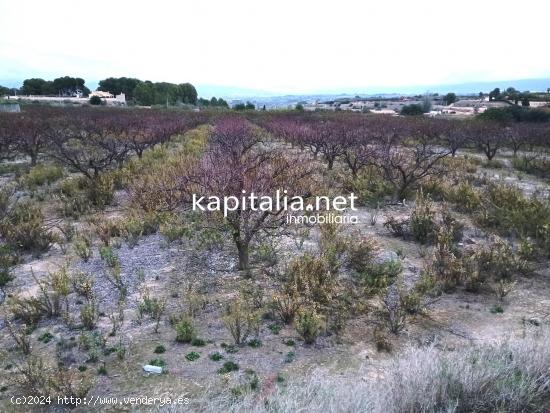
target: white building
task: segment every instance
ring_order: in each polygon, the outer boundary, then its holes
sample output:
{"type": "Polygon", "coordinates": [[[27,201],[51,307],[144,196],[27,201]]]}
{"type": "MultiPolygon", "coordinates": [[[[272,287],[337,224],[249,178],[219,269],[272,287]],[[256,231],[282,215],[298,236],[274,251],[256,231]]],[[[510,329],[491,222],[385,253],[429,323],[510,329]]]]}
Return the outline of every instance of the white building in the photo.
{"type": "Polygon", "coordinates": [[[94,91],[89,94],[89,98],[96,96],[103,99],[110,99],[115,98],[115,96],[109,92],[101,91],[94,91]]]}

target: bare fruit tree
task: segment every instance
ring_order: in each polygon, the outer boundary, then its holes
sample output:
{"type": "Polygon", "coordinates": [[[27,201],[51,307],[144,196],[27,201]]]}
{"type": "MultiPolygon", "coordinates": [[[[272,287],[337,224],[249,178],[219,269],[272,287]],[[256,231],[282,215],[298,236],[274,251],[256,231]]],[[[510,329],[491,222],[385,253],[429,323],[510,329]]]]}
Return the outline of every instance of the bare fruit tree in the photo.
{"type": "MultiPolygon", "coordinates": [[[[305,196],[309,193],[307,177],[311,174],[311,170],[305,162],[286,156],[275,148],[266,149],[261,143],[261,139],[255,135],[254,127],[242,118],[227,118],[219,121],[214,129],[211,139],[211,146],[204,155],[195,170],[182,178],[182,184],[186,189],[183,203],[190,206],[193,197],[233,197],[239,199],[252,193],[257,197],[268,196],[273,197],[277,190],[282,191],[287,190],[289,197],[296,195],[305,196]]],[[[224,215],[221,211],[209,212],[214,215],[213,220],[221,231],[228,228],[238,253],[239,270],[249,270],[249,257],[250,245],[259,233],[275,234],[285,223],[285,217],[282,209],[256,210],[239,202],[224,215]]]]}
{"type": "Polygon", "coordinates": [[[440,172],[440,160],[448,156],[452,152],[447,148],[442,148],[426,133],[413,127],[404,130],[397,134],[387,135],[385,141],[380,145],[377,156],[377,164],[383,172],[383,176],[394,187],[393,202],[404,199],[409,191],[425,178],[440,172]]]}

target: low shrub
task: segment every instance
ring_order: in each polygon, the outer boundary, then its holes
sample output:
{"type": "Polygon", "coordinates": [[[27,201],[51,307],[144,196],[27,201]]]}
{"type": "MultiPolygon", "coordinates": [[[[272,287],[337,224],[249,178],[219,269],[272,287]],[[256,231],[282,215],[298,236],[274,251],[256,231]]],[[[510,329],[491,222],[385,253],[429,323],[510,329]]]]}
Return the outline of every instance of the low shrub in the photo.
{"type": "Polygon", "coordinates": [[[184,343],[190,343],[196,336],[197,332],[193,322],[190,318],[185,318],[175,323],[174,328],[176,331],[176,341],[184,343]]]}
{"type": "Polygon", "coordinates": [[[294,319],[296,314],[300,307],[301,303],[301,298],[295,285],[288,286],[285,286],[283,290],[279,293],[274,294],[272,298],[272,306],[275,312],[284,324],[291,324],[294,319]]]}
{"type": "Polygon", "coordinates": [[[166,241],[170,243],[180,240],[184,237],[188,237],[191,235],[189,227],[185,224],[182,215],[170,215],[167,219],[162,222],[159,227],[159,231],[166,241]]]}
{"type": "Polygon", "coordinates": [[[165,367],[166,365],[166,361],[162,358],[154,358],[156,359],[152,359],[149,361],[149,365],[160,367],[165,367]]]}
{"type": "Polygon", "coordinates": [[[372,238],[362,237],[359,239],[349,243],[347,249],[347,266],[358,273],[362,273],[367,270],[371,266],[375,256],[375,252],[378,250],[378,246],[372,238]]]}
{"type": "Polygon", "coordinates": [[[520,272],[527,276],[531,272],[529,264],[516,255],[511,245],[504,240],[498,237],[493,237],[489,245],[479,248],[476,252],[476,256],[480,271],[485,275],[492,278],[496,281],[505,280],[510,280],[520,272]]]}
{"type": "Polygon", "coordinates": [[[471,174],[476,173],[478,166],[482,165],[483,160],[476,157],[470,157],[467,153],[462,157],[447,157],[441,160],[441,164],[447,167],[449,171],[457,173],[463,176],[466,172],[471,174]]]}
{"type": "Polygon", "coordinates": [[[108,374],[108,373],[105,362],[99,367],[98,366],[97,373],[98,375],[107,376],[108,374]]]}
{"type": "Polygon", "coordinates": [[[12,248],[6,245],[0,245],[0,292],[2,292],[2,298],[0,301],[2,303],[6,295],[5,287],[11,282],[14,278],[11,272],[11,267],[15,265],[19,262],[19,257],[15,253],[12,248]]]}
{"type": "Polygon", "coordinates": [[[513,282],[518,275],[530,275],[533,269],[530,263],[524,259],[513,249],[511,245],[502,239],[496,236],[488,241],[487,245],[477,247],[462,259],[464,267],[464,272],[466,276],[465,283],[467,291],[477,292],[482,289],[491,290],[499,296],[503,294],[507,295],[506,291],[510,292],[513,286],[513,282]],[[502,283],[500,294],[498,291],[498,283],[502,283]]]}
{"type": "Polygon", "coordinates": [[[8,268],[4,267],[0,267],[0,290],[2,293],[2,298],[0,299],[0,303],[4,302],[4,299],[6,295],[6,287],[14,278],[9,267],[8,268]]]}
{"type": "Polygon", "coordinates": [[[52,234],[46,228],[44,222],[44,218],[41,210],[37,204],[31,201],[23,201],[13,206],[8,212],[6,216],[0,222],[0,232],[9,246],[22,251],[27,251],[39,254],[48,250],[55,239],[52,234]]]}
{"type": "Polygon", "coordinates": [[[503,307],[499,304],[494,304],[496,305],[491,306],[489,311],[493,314],[500,314],[504,313],[504,311],[503,307]]]}
{"type": "Polygon", "coordinates": [[[155,213],[152,212],[148,213],[144,213],[140,215],[136,214],[133,214],[123,219],[120,224],[121,228],[121,233],[130,247],[136,246],[139,240],[142,236],[150,235],[157,232],[162,221],[162,217],[155,213]]]}
{"type": "Polygon", "coordinates": [[[31,269],[31,275],[38,286],[39,292],[37,299],[44,315],[51,317],[64,316],[67,320],[69,316],[69,304],[68,297],[71,292],[71,280],[68,271],[67,265],[63,265],[57,271],[49,272],[45,280],[39,280],[31,269]]]}
{"type": "Polygon", "coordinates": [[[199,347],[204,347],[206,344],[205,340],[198,338],[193,338],[190,343],[192,346],[199,347]]]}
{"type": "Polygon", "coordinates": [[[112,267],[108,267],[104,274],[106,279],[118,292],[119,297],[119,301],[124,300],[128,292],[128,284],[122,276],[121,269],[119,265],[112,267]]]}
{"type": "Polygon", "coordinates": [[[84,177],[74,177],[63,180],[57,189],[56,195],[60,202],[61,206],[61,212],[68,217],[77,218],[88,212],[94,207],[99,209],[103,209],[108,205],[112,203],[114,196],[114,186],[113,179],[106,175],[93,180],[88,179],[84,177]]]}
{"type": "Polygon", "coordinates": [[[120,224],[119,220],[107,218],[103,216],[94,216],[88,219],[95,232],[105,247],[109,247],[111,243],[111,238],[121,236],[121,231],[120,224]]]}
{"type": "Polygon", "coordinates": [[[362,284],[365,288],[365,292],[370,295],[372,295],[383,289],[387,288],[403,270],[401,262],[398,258],[385,261],[372,263],[359,274],[359,278],[362,284]]]}
{"type": "Polygon", "coordinates": [[[511,185],[493,183],[488,185],[482,196],[484,208],[479,210],[474,216],[475,223],[483,227],[494,230],[505,236],[511,235],[520,238],[530,238],[538,247],[542,254],[550,257],[550,198],[535,194],[529,198],[525,197],[520,189],[511,185]]]}
{"type": "Polygon", "coordinates": [[[89,200],[96,208],[102,209],[111,204],[114,198],[114,180],[112,176],[105,174],[106,175],[101,175],[92,181],[87,181],[87,196],[89,200]]]}
{"type": "Polygon", "coordinates": [[[66,398],[72,407],[76,407],[76,400],[83,400],[94,385],[94,382],[90,375],[84,371],[77,369],[69,369],[62,366],[53,367],[45,363],[41,357],[30,355],[17,369],[17,374],[15,381],[21,392],[21,394],[34,397],[50,397],[57,400],[57,397],[66,398]]]}
{"type": "Polygon", "coordinates": [[[260,324],[260,313],[256,310],[247,306],[245,302],[240,298],[236,298],[225,307],[225,313],[223,317],[223,321],[226,327],[229,331],[236,345],[240,345],[245,343],[247,338],[251,335],[258,336],[260,324]]]}
{"type": "Polygon", "coordinates": [[[497,297],[500,301],[504,301],[505,297],[507,296],[514,290],[516,283],[515,281],[508,280],[504,279],[500,279],[494,283],[492,287],[493,291],[497,297]]]}
{"type": "Polygon", "coordinates": [[[321,331],[324,326],[324,322],[323,318],[319,315],[315,309],[311,308],[306,308],[299,311],[295,322],[295,326],[296,330],[306,344],[313,344],[316,340],[321,331]]]}
{"type": "Polygon", "coordinates": [[[20,262],[20,258],[14,249],[8,245],[0,245],[0,269],[7,269],[18,264],[20,262]]]}
{"type": "Polygon", "coordinates": [[[163,345],[160,345],[156,346],[153,352],[156,354],[161,354],[165,353],[166,349],[163,345]]]}
{"type": "Polygon", "coordinates": [[[259,285],[250,280],[246,280],[241,283],[239,291],[240,295],[245,302],[248,307],[255,309],[261,309],[264,304],[264,289],[259,285]]]}
{"type": "Polygon", "coordinates": [[[278,335],[282,327],[281,325],[276,323],[271,323],[273,324],[269,324],[267,328],[273,333],[273,334],[278,335]]]}
{"type": "Polygon", "coordinates": [[[452,235],[441,227],[436,236],[436,240],[431,259],[424,269],[424,276],[433,277],[436,283],[438,283],[444,291],[450,291],[462,283],[465,272],[463,262],[454,250],[451,239],[452,235]]]}
{"type": "Polygon", "coordinates": [[[25,324],[28,330],[31,330],[35,328],[40,320],[44,315],[44,310],[40,301],[35,297],[24,298],[14,295],[8,299],[8,309],[15,319],[20,321],[25,324]]]}
{"type": "Polygon", "coordinates": [[[80,319],[82,324],[85,328],[89,330],[93,330],[96,326],[98,318],[98,314],[97,307],[93,301],[82,306],[80,310],[80,319]]]}
{"type": "Polygon", "coordinates": [[[373,334],[374,339],[377,351],[382,352],[386,352],[390,353],[392,351],[393,347],[387,335],[383,329],[379,328],[375,328],[373,334]]]}
{"type": "Polygon", "coordinates": [[[409,224],[411,233],[414,239],[422,244],[425,244],[432,241],[435,230],[437,225],[435,220],[436,218],[436,213],[434,205],[432,201],[420,191],[417,193],[415,207],[411,215],[409,224]]]}
{"type": "Polygon", "coordinates": [[[234,371],[238,371],[239,369],[239,365],[236,363],[232,361],[226,361],[228,362],[224,362],[223,366],[218,371],[219,374],[226,374],[234,371]]]}
{"type": "Polygon", "coordinates": [[[62,214],[67,217],[78,218],[89,211],[92,206],[87,196],[85,188],[86,181],[82,178],[73,178],[64,179],[57,188],[56,196],[60,203],[60,209],[62,214]]]}
{"type": "Polygon", "coordinates": [[[243,376],[242,374],[238,379],[239,385],[235,386],[230,389],[231,393],[234,398],[240,398],[244,397],[259,388],[259,380],[258,376],[254,370],[250,369],[246,369],[243,376]]]}
{"type": "Polygon", "coordinates": [[[214,352],[209,355],[209,359],[213,361],[219,361],[225,358],[224,357],[224,356],[218,352],[214,352]]]}
{"type": "Polygon", "coordinates": [[[287,271],[285,283],[286,283],[285,289],[289,291],[293,290],[297,291],[303,300],[324,304],[329,303],[335,288],[335,282],[339,264],[336,263],[337,259],[328,255],[332,254],[343,255],[345,250],[343,246],[327,246],[325,242],[321,257],[306,253],[293,259],[290,263],[287,271]],[[326,251],[330,248],[330,252],[326,251]]]}
{"type": "Polygon", "coordinates": [[[78,338],[78,344],[79,348],[87,352],[88,356],[87,362],[93,363],[98,361],[100,356],[101,352],[105,353],[107,351],[106,344],[106,337],[102,335],[100,331],[95,330],[93,331],[86,331],[81,334],[78,338]]]}
{"type": "Polygon", "coordinates": [[[122,338],[120,338],[118,343],[115,348],[115,353],[118,359],[122,361],[125,358],[127,349],[125,344],[123,343],[122,338]]]}
{"type": "Polygon", "coordinates": [[[464,212],[472,212],[480,208],[482,201],[479,191],[467,182],[462,181],[455,185],[451,186],[445,195],[445,199],[449,202],[455,205],[458,210],[464,212]]]}
{"type": "Polygon", "coordinates": [[[291,363],[295,360],[296,356],[295,352],[294,351],[290,351],[285,355],[284,362],[287,363],[291,363]]]}
{"type": "Polygon", "coordinates": [[[257,246],[253,251],[254,255],[253,254],[254,259],[263,265],[267,267],[272,267],[276,265],[278,261],[277,251],[275,247],[272,243],[264,242],[257,246]]]}
{"type": "Polygon", "coordinates": [[[232,344],[227,344],[222,342],[220,346],[228,353],[231,354],[237,353],[239,350],[240,349],[236,346],[232,344]]]}
{"type": "Polygon", "coordinates": [[[484,164],[485,167],[488,168],[496,169],[500,169],[504,168],[504,164],[499,160],[493,159],[489,160],[487,160],[484,164]]]}
{"type": "Polygon", "coordinates": [[[25,355],[29,355],[31,352],[31,346],[29,332],[24,326],[18,326],[12,323],[10,320],[6,319],[6,326],[8,333],[15,342],[18,349],[25,355]]]}
{"type": "Polygon", "coordinates": [[[140,322],[145,314],[149,315],[155,322],[155,327],[154,332],[158,333],[160,322],[165,311],[167,302],[166,298],[151,297],[147,288],[140,293],[141,300],[138,304],[138,315],[140,322]]]}
{"type": "Polygon", "coordinates": [[[394,189],[390,181],[384,180],[377,168],[373,166],[369,166],[362,169],[356,178],[352,178],[351,176],[346,176],[342,184],[344,192],[352,192],[358,196],[358,201],[359,205],[366,205],[375,206],[382,201],[386,197],[393,195],[394,189]]]}
{"type": "Polygon", "coordinates": [[[430,275],[425,273],[421,273],[420,277],[406,293],[403,299],[403,307],[408,314],[424,314],[427,306],[429,302],[435,300],[441,293],[439,285],[437,283],[435,278],[430,275]]]}
{"type": "Polygon", "coordinates": [[[185,355],[185,358],[189,361],[194,361],[200,358],[200,354],[196,352],[193,351],[185,355]]]}
{"type": "Polygon", "coordinates": [[[262,342],[260,339],[256,338],[255,339],[249,340],[247,343],[248,346],[254,348],[258,348],[262,346],[262,342]]]}
{"type": "MultiPolygon", "coordinates": [[[[305,271],[310,273],[315,270],[316,265],[320,271],[326,270],[332,277],[328,277],[328,281],[334,281],[330,278],[335,278],[343,262],[343,259],[349,248],[350,240],[342,234],[342,225],[328,222],[319,224],[320,235],[318,243],[321,257],[321,260],[307,262],[310,257],[307,253],[303,255],[292,264],[306,264],[305,271]]],[[[317,281],[323,284],[327,284],[321,271],[320,277],[323,277],[317,281]]],[[[311,274],[306,274],[308,278],[312,279],[311,274]]],[[[295,270],[292,265],[290,270],[295,270]]]]}
{"type": "Polygon", "coordinates": [[[112,268],[116,267],[120,265],[119,259],[116,253],[111,247],[107,246],[101,246],[99,250],[101,259],[103,260],[108,267],[112,268]]]}
{"type": "Polygon", "coordinates": [[[80,296],[84,297],[87,301],[91,301],[94,296],[94,290],[95,280],[90,274],[83,272],[79,271],[73,273],[71,277],[71,282],[73,290],[80,296]]]}
{"type": "Polygon", "coordinates": [[[550,160],[544,157],[532,157],[524,156],[522,157],[517,157],[512,160],[513,167],[519,171],[523,172],[546,179],[550,178],[550,160]]]}
{"type": "Polygon", "coordinates": [[[23,175],[21,178],[24,185],[31,190],[35,190],[36,188],[46,184],[51,184],[56,181],[62,178],[64,174],[63,170],[60,166],[52,164],[40,164],[33,167],[29,170],[27,174],[23,175]]]}
{"type": "Polygon", "coordinates": [[[407,309],[406,302],[407,294],[401,282],[397,282],[390,286],[382,297],[382,303],[386,313],[386,319],[389,330],[394,334],[398,334],[405,326],[407,314],[407,309]]]}
{"type": "Polygon", "coordinates": [[[431,177],[422,183],[421,188],[422,193],[427,195],[431,199],[436,201],[440,201],[445,199],[446,194],[448,190],[448,184],[446,180],[440,179],[435,177],[431,177]]]}
{"type": "Polygon", "coordinates": [[[419,191],[417,195],[417,200],[414,208],[409,218],[397,218],[390,216],[383,225],[395,235],[406,239],[411,238],[417,241],[421,244],[430,244],[434,242],[437,232],[442,228],[449,232],[452,236],[453,241],[459,241],[462,237],[463,224],[456,220],[447,209],[445,205],[439,210],[436,210],[433,202],[419,191]]]}
{"type": "Polygon", "coordinates": [[[345,293],[334,297],[331,303],[327,306],[322,308],[322,312],[324,316],[324,327],[327,333],[332,334],[340,335],[344,330],[348,321],[352,315],[353,310],[356,300],[346,292],[345,293]]]}
{"type": "Polygon", "coordinates": [[[77,236],[73,243],[73,248],[75,252],[84,262],[88,262],[88,260],[92,257],[93,253],[92,246],[92,241],[90,237],[83,234],[84,235],[77,236]]]}
{"type": "Polygon", "coordinates": [[[393,216],[389,216],[383,224],[386,229],[396,236],[404,238],[408,236],[410,232],[409,223],[409,218],[404,218],[398,219],[393,216]]]}
{"type": "Polygon", "coordinates": [[[49,343],[54,337],[49,331],[45,332],[41,335],[39,336],[37,340],[42,342],[45,344],[49,343]]]}

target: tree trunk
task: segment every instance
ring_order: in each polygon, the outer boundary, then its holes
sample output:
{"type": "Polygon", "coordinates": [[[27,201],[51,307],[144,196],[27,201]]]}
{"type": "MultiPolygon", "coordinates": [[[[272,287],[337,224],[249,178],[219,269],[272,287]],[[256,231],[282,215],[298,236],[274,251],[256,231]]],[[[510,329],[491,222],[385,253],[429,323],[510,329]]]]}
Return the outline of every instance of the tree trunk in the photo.
{"type": "Polygon", "coordinates": [[[239,270],[248,270],[249,266],[249,244],[243,241],[239,241],[238,243],[237,241],[237,245],[239,260],[239,270]]]}
{"type": "Polygon", "coordinates": [[[395,188],[392,198],[392,203],[398,203],[404,200],[406,194],[410,185],[410,181],[408,182],[403,182],[397,185],[395,188]]]}

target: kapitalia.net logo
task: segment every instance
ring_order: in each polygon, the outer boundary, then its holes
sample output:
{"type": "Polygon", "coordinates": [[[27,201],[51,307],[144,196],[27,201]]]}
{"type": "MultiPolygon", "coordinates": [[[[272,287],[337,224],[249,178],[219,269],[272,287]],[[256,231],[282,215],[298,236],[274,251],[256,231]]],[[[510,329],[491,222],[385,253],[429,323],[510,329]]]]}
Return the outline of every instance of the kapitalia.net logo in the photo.
{"type": "Polygon", "coordinates": [[[306,223],[358,223],[358,217],[354,215],[344,214],[345,211],[357,211],[355,204],[357,197],[353,192],[347,196],[337,196],[332,198],[327,196],[318,196],[305,198],[301,196],[289,196],[287,190],[276,190],[273,196],[267,195],[258,195],[253,192],[248,193],[243,190],[241,196],[201,196],[193,193],[192,202],[192,211],[222,212],[226,219],[230,214],[239,211],[252,211],[267,212],[277,215],[286,212],[286,223],[306,223]]]}

